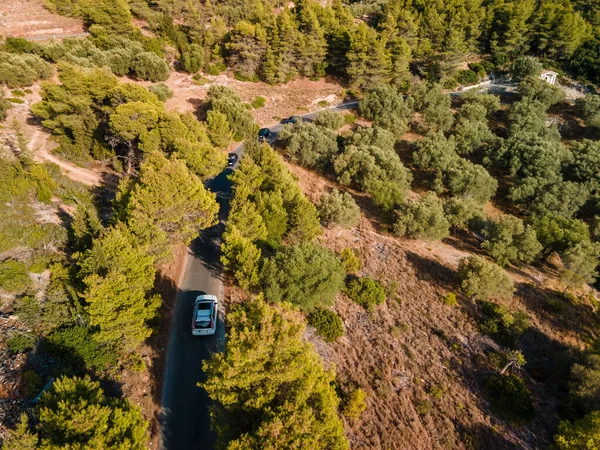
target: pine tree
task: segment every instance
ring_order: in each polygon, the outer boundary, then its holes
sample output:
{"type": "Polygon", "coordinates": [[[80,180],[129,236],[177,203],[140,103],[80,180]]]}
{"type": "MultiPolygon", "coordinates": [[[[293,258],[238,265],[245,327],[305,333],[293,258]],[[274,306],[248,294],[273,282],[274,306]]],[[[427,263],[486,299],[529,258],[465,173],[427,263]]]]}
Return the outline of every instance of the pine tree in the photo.
{"type": "Polygon", "coordinates": [[[136,236],[140,239],[142,243],[153,244],[152,237],[155,232],[168,234],[172,242],[181,242],[188,243],[197,235],[199,231],[215,224],[219,207],[214,194],[206,190],[202,182],[198,177],[191,173],[184,163],[176,158],[168,159],[160,153],[151,153],[141,166],[138,180],[130,190],[126,212],[127,221],[136,236]]]}
{"type": "Polygon", "coordinates": [[[248,290],[259,284],[259,265],[261,257],[261,252],[259,248],[254,245],[250,239],[244,237],[235,226],[228,226],[228,230],[223,234],[223,244],[221,245],[222,255],[220,259],[224,266],[225,270],[231,273],[241,288],[248,290]]]}
{"type": "Polygon", "coordinates": [[[40,448],[38,443],[39,439],[37,435],[29,430],[29,421],[26,413],[21,413],[21,419],[15,430],[10,432],[8,436],[3,443],[3,448],[6,450],[36,450],[40,448]]]}
{"type": "Polygon", "coordinates": [[[260,25],[254,25],[246,21],[242,21],[237,23],[233,30],[229,34],[229,42],[226,43],[225,47],[227,51],[227,60],[229,64],[240,78],[247,80],[254,80],[257,76],[262,61],[267,51],[267,37],[265,29],[260,25]]]}
{"type": "Polygon", "coordinates": [[[132,450],[145,450],[148,438],[147,431],[148,426],[139,409],[126,400],[107,397],[100,387],[100,383],[87,378],[70,378],[62,377],[55,381],[51,390],[42,397],[39,407],[39,430],[42,437],[41,448],[46,449],[71,448],[87,448],[92,449],[125,448],[132,450]]]}
{"type": "Polygon", "coordinates": [[[348,448],[341,421],[337,414],[339,400],[332,386],[335,374],[325,370],[318,356],[302,338],[305,325],[296,312],[287,304],[272,307],[259,300],[246,303],[228,314],[230,327],[225,353],[217,353],[203,365],[208,378],[202,385],[217,404],[212,417],[213,425],[219,432],[219,443],[230,448],[259,448],[263,449],[302,448],[317,450],[344,450],[348,448]],[[244,417],[244,427],[240,426],[240,417],[244,417]]]}
{"type": "Polygon", "coordinates": [[[302,40],[298,31],[298,28],[293,16],[288,9],[284,9],[284,11],[277,16],[277,26],[278,36],[277,45],[274,49],[276,56],[276,75],[277,83],[281,83],[289,81],[297,75],[298,71],[298,59],[302,52],[302,40]]]}
{"type": "Polygon", "coordinates": [[[86,303],[85,309],[89,317],[90,326],[98,328],[93,338],[100,342],[112,344],[125,351],[132,351],[151,335],[152,331],[147,322],[155,316],[161,303],[161,298],[157,295],[147,296],[144,290],[131,285],[127,277],[116,271],[111,271],[104,277],[94,274],[87,277],[83,280],[86,287],[83,297],[86,303]]]}
{"type": "Polygon", "coordinates": [[[354,88],[374,86],[383,82],[389,81],[390,77],[391,61],[390,55],[385,47],[385,43],[377,38],[377,33],[365,24],[361,22],[350,35],[350,45],[347,57],[348,61],[347,74],[350,83],[354,88]]]}
{"type": "Polygon", "coordinates": [[[224,148],[228,146],[232,139],[232,135],[226,115],[217,111],[209,111],[207,114],[207,125],[211,140],[216,147],[224,148]]]}
{"type": "Polygon", "coordinates": [[[301,49],[302,47],[301,59],[298,63],[298,67],[301,74],[308,77],[322,77],[325,73],[325,69],[327,64],[325,59],[327,51],[327,45],[322,27],[319,23],[314,6],[310,0],[300,0],[296,2],[295,11],[299,26],[299,34],[302,40],[301,49]]]}

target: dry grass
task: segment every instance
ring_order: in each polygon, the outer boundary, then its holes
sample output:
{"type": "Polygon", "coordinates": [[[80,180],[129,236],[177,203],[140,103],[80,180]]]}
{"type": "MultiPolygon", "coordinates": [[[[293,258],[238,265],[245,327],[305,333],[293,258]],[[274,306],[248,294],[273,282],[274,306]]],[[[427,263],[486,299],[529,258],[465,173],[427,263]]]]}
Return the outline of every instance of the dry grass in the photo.
{"type": "MultiPolygon", "coordinates": [[[[469,300],[460,295],[460,288],[455,273],[460,259],[480,250],[472,236],[456,236],[444,242],[428,242],[399,239],[382,232],[379,224],[370,222],[368,213],[356,228],[349,230],[325,229],[319,241],[336,252],[351,246],[361,257],[364,264],[363,272],[381,280],[392,292],[385,304],[370,314],[340,294],[334,308],[344,321],[347,334],[334,344],[326,344],[310,332],[306,335],[326,361],[335,366],[341,385],[345,388],[360,386],[368,393],[368,408],[357,423],[345,423],[352,449],[520,448],[548,448],[557,423],[557,411],[564,396],[563,388],[573,359],[596,332],[596,320],[589,301],[565,302],[556,290],[559,286],[556,269],[550,264],[537,268],[512,269],[510,273],[518,287],[515,298],[505,303],[509,308],[523,310],[528,316],[532,327],[518,341],[528,362],[522,374],[533,395],[537,414],[535,420],[525,427],[509,426],[492,414],[482,392],[482,382],[493,369],[487,354],[499,346],[476,330],[477,311],[469,300]],[[448,292],[456,292],[460,304],[454,307],[443,304],[439,299],[448,292]]],[[[336,183],[288,163],[308,197],[314,200],[336,183]]],[[[502,213],[491,205],[486,209],[494,216],[502,213]]]]}
{"type": "Polygon", "coordinates": [[[67,17],[52,13],[45,8],[43,0],[3,0],[0,3],[0,35],[18,37],[47,36],[58,35],[72,33],[80,33],[84,30],[81,20],[67,17]]]}

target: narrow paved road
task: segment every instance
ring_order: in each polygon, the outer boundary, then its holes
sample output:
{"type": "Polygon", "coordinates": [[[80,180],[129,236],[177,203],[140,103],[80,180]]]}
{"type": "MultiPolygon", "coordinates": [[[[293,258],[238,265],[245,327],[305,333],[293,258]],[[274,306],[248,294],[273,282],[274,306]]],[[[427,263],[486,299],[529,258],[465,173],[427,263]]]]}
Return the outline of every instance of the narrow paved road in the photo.
{"type": "MultiPolygon", "coordinates": [[[[162,450],[208,450],[213,448],[216,437],[210,429],[210,422],[208,410],[209,398],[204,390],[197,387],[196,383],[203,380],[202,361],[210,357],[211,353],[223,350],[225,339],[224,312],[221,308],[216,337],[192,337],[191,332],[191,318],[193,301],[197,295],[204,293],[217,295],[219,299],[223,298],[222,268],[219,260],[220,242],[229,210],[229,200],[231,192],[231,185],[227,177],[238,164],[232,168],[228,168],[208,183],[208,188],[217,194],[221,206],[219,224],[202,232],[200,236],[191,245],[177,295],[163,383],[162,402],[162,450]]],[[[269,127],[272,132],[267,142],[272,143],[277,139],[277,134],[282,128],[282,124],[276,124],[269,127]]],[[[357,107],[357,101],[327,108],[331,110],[353,109],[357,107]]],[[[241,158],[243,154],[243,145],[239,144],[234,151],[241,158]]],[[[316,112],[300,116],[305,120],[313,120],[316,112]]]]}
{"type": "MultiPolygon", "coordinates": [[[[197,382],[203,381],[202,362],[210,357],[212,352],[223,350],[225,338],[224,312],[221,307],[217,329],[217,335],[210,337],[195,337],[191,335],[191,319],[193,302],[196,296],[204,293],[217,295],[219,299],[223,298],[222,268],[219,260],[220,252],[220,242],[229,210],[229,200],[231,192],[231,184],[227,177],[239,163],[232,168],[228,168],[208,183],[208,188],[217,194],[220,205],[219,224],[202,232],[189,248],[184,269],[178,288],[163,383],[161,415],[162,427],[162,449],[167,450],[207,450],[213,448],[216,436],[210,429],[210,422],[208,410],[209,399],[205,391],[197,386],[197,382]]],[[[272,132],[267,141],[272,144],[277,138],[277,134],[282,128],[282,124],[275,124],[269,127],[272,132]]],[[[327,109],[338,110],[355,108],[359,102],[350,102],[327,109]]],[[[243,145],[239,144],[233,151],[241,157],[243,153],[243,145]]],[[[305,120],[314,120],[315,112],[301,116],[305,120]]]]}

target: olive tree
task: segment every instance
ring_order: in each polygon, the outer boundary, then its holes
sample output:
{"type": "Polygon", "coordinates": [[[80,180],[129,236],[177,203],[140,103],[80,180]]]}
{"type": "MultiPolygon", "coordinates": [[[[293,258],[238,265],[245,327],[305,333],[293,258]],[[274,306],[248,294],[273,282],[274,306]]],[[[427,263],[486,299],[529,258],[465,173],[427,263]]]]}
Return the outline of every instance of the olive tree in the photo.
{"type": "Polygon", "coordinates": [[[319,306],[331,306],[335,296],[343,287],[346,273],[338,256],[325,248],[314,243],[306,243],[304,244],[285,246],[272,257],[265,260],[261,271],[262,285],[267,300],[274,302],[287,301],[294,303],[304,310],[309,311],[319,306]]]}
{"type": "Polygon", "coordinates": [[[394,227],[395,232],[399,235],[428,240],[439,240],[449,236],[449,223],[445,217],[443,207],[441,201],[432,193],[428,193],[427,195],[403,208],[399,212],[399,217],[394,227]]]}
{"type": "Polygon", "coordinates": [[[490,298],[502,298],[507,299],[511,298],[515,290],[514,284],[512,280],[502,268],[477,256],[471,256],[460,261],[458,272],[458,276],[464,293],[472,299],[483,300],[490,298]]]}
{"type": "Polygon", "coordinates": [[[326,224],[334,223],[344,228],[349,228],[354,226],[360,221],[360,209],[350,194],[346,192],[340,193],[336,188],[329,193],[326,193],[321,196],[318,208],[320,219],[326,224]]]}

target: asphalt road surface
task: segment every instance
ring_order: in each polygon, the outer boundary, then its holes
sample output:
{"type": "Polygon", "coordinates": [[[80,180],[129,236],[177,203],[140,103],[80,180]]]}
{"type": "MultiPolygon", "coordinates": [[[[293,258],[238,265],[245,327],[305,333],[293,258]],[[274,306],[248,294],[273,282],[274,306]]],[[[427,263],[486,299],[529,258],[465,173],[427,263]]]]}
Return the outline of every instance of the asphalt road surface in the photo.
{"type": "MultiPolygon", "coordinates": [[[[162,450],[211,450],[217,437],[210,429],[210,421],[208,409],[210,401],[205,391],[197,386],[197,382],[203,381],[202,363],[214,352],[223,350],[225,341],[224,310],[220,309],[216,335],[209,337],[195,337],[191,335],[191,323],[193,302],[198,294],[213,294],[222,300],[223,294],[222,268],[219,261],[220,251],[220,242],[229,210],[229,200],[231,192],[231,184],[226,177],[236,169],[243,154],[243,144],[233,150],[239,157],[238,162],[231,168],[226,169],[214,179],[207,183],[208,188],[217,194],[220,203],[219,224],[202,232],[189,248],[183,275],[177,294],[163,383],[161,416],[162,438],[162,450]]],[[[283,125],[277,124],[268,127],[272,133],[266,140],[273,144],[283,125]]],[[[327,108],[333,110],[352,109],[357,107],[358,101],[327,108]]],[[[314,120],[315,112],[300,116],[304,120],[314,120]]]]}
{"type": "MultiPolygon", "coordinates": [[[[234,167],[225,169],[222,173],[208,183],[207,188],[216,193],[220,204],[219,224],[202,232],[189,248],[183,273],[177,293],[163,383],[161,415],[162,429],[162,449],[167,450],[209,450],[214,446],[216,436],[210,429],[210,421],[208,409],[209,399],[205,391],[197,386],[198,382],[203,381],[202,362],[210,357],[213,352],[223,350],[225,339],[224,310],[220,309],[216,335],[208,337],[191,336],[191,324],[193,303],[198,294],[213,294],[222,300],[223,292],[222,268],[219,260],[221,236],[225,228],[225,223],[229,210],[229,200],[231,192],[231,184],[226,177],[239,165],[239,160],[234,167]]],[[[266,140],[273,144],[283,125],[276,124],[269,127],[271,134],[266,140]]],[[[355,108],[358,102],[352,102],[330,108],[339,110],[355,108]]],[[[315,112],[301,116],[305,120],[314,120],[315,112]]],[[[241,159],[243,153],[243,144],[234,149],[241,159]]]]}

